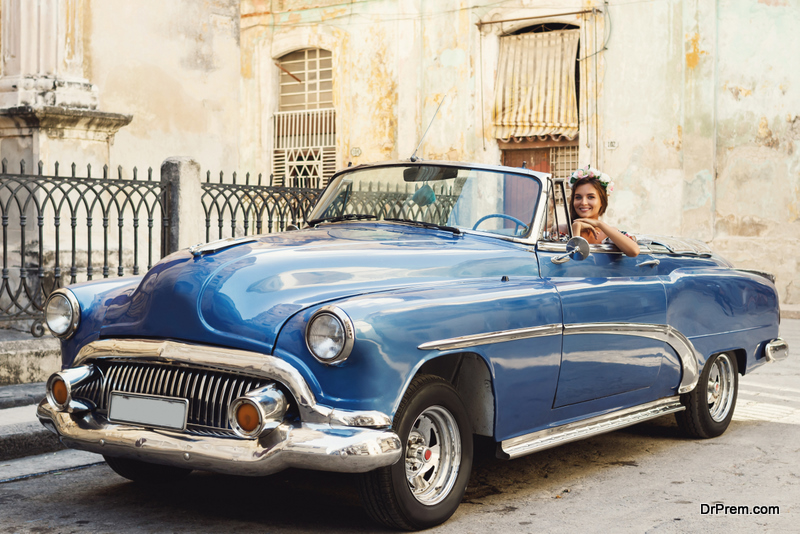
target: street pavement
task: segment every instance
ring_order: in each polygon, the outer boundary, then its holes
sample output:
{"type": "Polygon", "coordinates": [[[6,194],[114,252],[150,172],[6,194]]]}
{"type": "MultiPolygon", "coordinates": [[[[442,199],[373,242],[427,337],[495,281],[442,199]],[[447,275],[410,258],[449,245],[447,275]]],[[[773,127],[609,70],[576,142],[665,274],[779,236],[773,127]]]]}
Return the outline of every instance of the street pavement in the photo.
{"type": "MultiPolygon", "coordinates": [[[[787,361],[765,365],[740,380],[739,396],[731,429],[718,439],[694,441],[681,438],[670,416],[509,462],[478,457],[466,497],[455,517],[435,532],[461,532],[559,530],[599,531],[612,524],[620,531],[689,532],[700,530],[742,532],[795,530],[791,519],[800,499],[800,465],[797,446],[800,435],[800,319],[782,319],[781,335],[790,345],[790,357],[787,361]],[[743,516],[701,513],[701,505],[715,505],[779,506],[781,515],[743,516]]],[[[32,496],[47,489],[32,489],[64,482],[66,492],[74,480],[90,479],[95,497],[107,486],[125,494],[132,492],[138,500],[147,499],[105,466],[100,455],[52,448],[48,453],[0,460],[0,505],[5,502],[4,493],[32,496]]],[[[44,383],[0,388],[0,454],[7,448],[8,436],[40,431],[33,402],[44,395],[44,383]]],[[[328,491],[319,488],[331,482],[329,474],[293,474],[288,477],[288,490],[306,494],[308,499],[329,498],[328,491]]],[[[238,478],[198,475],[190,478],[213,493],[220,484],[242,499],[234,488],[244,487],[256,491],[253,482],[238,482],[238,478]]],[[[277,513],[277,532],[311,532],[318,526],[315,521],[290,527],[290,507],[277,513]]],[[[29,531],[22,519],[22,511],[0,506],[0,524],[17,524],[9,532],[29,531]]],[[[372,527],[355,512],[330,531],[371,531],[372,527]]],[[[165,530],[202,531],[201,524],[175,523],[157,514],[152,521],[164,521],[165,530]]],[[[74,531],[128,531],[126,526],[102,527],[96,523],[92,526],[69,528],[74,531]]],[[[344,510],[357,506],[357,497],[345,490],[339,503],[344,510]]],[[[222,528],[230,515],[203,519],[222,528]]],[[[247,516],[244,523],[250,526],[259,519],[247,516]]],[[[189,491],[193,498],[203,500],[196,492],[189,491]]],[[[134,512],[123,508],[120,513],[134,512]]]]}

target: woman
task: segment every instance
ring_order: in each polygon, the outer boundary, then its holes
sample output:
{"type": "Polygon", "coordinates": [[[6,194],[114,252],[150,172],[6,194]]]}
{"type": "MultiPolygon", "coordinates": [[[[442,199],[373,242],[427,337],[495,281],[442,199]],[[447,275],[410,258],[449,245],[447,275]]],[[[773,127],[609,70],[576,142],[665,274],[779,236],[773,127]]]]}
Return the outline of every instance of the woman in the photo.
{"type": "Polygon", "coordinates": [[[634,238],[618,230],[612,226],[600,220],[600,216],[604,214],[608,205],[608,196],[613,190],[613,183],[607,175],[589,167],[576,170],[570,178],[571,195],[570,202],[570,212],[573,223],[572,227],[573,235],[584,237],[591,244],[599,244],[604,242],[612,242],[625,254],[630,257],[636,257],[639,253],[639,247],[634,238]]]}

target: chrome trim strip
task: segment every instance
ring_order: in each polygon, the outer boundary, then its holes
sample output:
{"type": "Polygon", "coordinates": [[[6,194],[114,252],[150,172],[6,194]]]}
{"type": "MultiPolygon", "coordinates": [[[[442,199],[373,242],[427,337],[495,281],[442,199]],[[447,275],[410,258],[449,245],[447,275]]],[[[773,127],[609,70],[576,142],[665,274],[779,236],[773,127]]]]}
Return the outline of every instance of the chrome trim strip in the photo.
{"type": "Polygon", "coordinates": [[[236,475],[259,476],[275,473],[290,467],[340,472],[365,472],[397,462],[402,457],[402,443],[396,434],[389,430],[368,429],[312,423],[283,423],[268,434],[257,439],[246,440],[223,437],[189,435],[176,432],[147,430],[136,426],[114,424],[88,414],[79,416],[57,411],[45,400],[37,408],[37,417],[44,426],[58,435],[63,443],[69,447],[112,456],[150,461],[156,463],[236,475]]]}
{"type": "Polygon", "coordinates": [[[680,403],[680,399],[676,396],[597,416],[581,421],[575,422],[509,439],[501,442],[501,450],[511,459],[588,437],[612,431],[636,424],[640,422],[683,410],[684,406],[680,403]]]}
{"type": "Polygon", "coordinates": [[[698,362],[701,356],[694,347],[690,340],[677,330],[668,325],[643,324],[635,323],[592,323],[588,324],[570,324],[564,326],[564,335],[598,334],[619,335],[625,335],[650,338],[667,343],[675,350],[681,361],[683,372],[678,394],[688,393],[695,388],[699,379],[699,366],[698,362]]]}
{"type": "Polygon", "coordinates": [[[445,350],[458,349],[494,343],[504,342],[539,337],[543,337],[562,334],[562,324],[551,324],[542,326],[503,331],[491,332],[445,339],[423,343],[418,346],[418,350],[445,350]]]}
{"type": "MultiPolygon", "coordinates": [[[[542,252],[565,253],[566,251],[566,242],[538,241],[536,245],[537,250],[542,252]]],[[[623,254],[615,245],[605,244],[590,244],[590,253],[615,254],[623,254]]],[[[647,246],[640,243],[640,255],[652,254],[652,252],[647,246]]]]}
{"type": "Polygon", "coordinates": [[[769,342],[765,347],[765,358],[768,363],[776,362],[784,360],[789,356],[789,345],[781,338],[777,338],[769,342]]]}
{"type": "MultiPolygon", "coordinates": [[[[679,395],[694,390],[699,378],[699,363],[700,356],[689,339],[669,325],[629,323],[584,323],[563,325],[563,335],[599,334],[618,335],[625,335],[650,338],[667,343],[675,350],[681,360],[682,376],[678,391],[679,395]]],[[[450,350],[523,339],[558,335],[562,333],[562,324],[551,324],[542,326],[503,331],[483,333],[433,341],[420,344],[417,348],[421,350],[450,350]]]]}
{"type": "MultiPolygon", "coordinates": [[[[88,360],[102,358],[117,358],[134,360],[163,362],[178,365],[189,365],[202,366],[276,380],[289,389],[298,405],[303,422],[330,424],[346,424],[342,421],[373,422],[376,427],[391,427],[391,418],[383,413],[372,411],[353,411],[334,409],[317,403],[314,395],[298,370],[285,361],[274,356],[248,351],[182,343],[171,341],[138,339],[108,339],[95,341],[82,347],[72,366],[79,366],[88,360]]],[[[190,387],[194,390],[198,387],[196,378],[190,387]]],[[[201,395],[205,384],[199,384],[201,395]]],[[[149,381],[154,377],[145,377],[149,381]]]]}

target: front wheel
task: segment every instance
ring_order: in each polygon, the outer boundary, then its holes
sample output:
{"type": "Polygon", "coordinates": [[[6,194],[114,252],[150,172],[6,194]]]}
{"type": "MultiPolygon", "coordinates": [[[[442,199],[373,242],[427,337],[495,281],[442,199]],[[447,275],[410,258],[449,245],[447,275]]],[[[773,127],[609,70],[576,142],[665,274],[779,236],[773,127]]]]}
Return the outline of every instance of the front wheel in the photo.
{"type": "Polygon", "coordinates": [[[738,371],[737,360],[733,354],[721,353],[710,358],[705,365],[699,381],[694,390],[681,396],[681,401],[687,409],[675,414],[678,423],[682,430],[693,437],[706,439],[716,437],[724,433],[731,421],[733,415],[738,393],[738,371]]]}
{"type": "Polygon", "coordinates": [[[411,530],[430,528],[447,520],[457,509],[466,489],[470,474],[473,455],[471,426],[463,403],[454,389],[449,383],[435,376],[424,375],[414,379],[405,395],[395,416],[394,427],[404,446],[403,457],[396,464],[363,474],[359,480],[359,491],[366,510],[373,519],[390,527],[411,530]]]}

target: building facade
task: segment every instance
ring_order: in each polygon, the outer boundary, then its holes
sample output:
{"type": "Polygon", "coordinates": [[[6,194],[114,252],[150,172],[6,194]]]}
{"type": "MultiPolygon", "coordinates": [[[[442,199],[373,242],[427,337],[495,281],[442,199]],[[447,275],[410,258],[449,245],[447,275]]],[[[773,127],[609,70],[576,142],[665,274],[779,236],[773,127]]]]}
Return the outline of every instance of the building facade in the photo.
{"type": "Polygon", "coordinates": [[[800,221],[800,93],[800,71],[794,67],[800,0],[548,0],[197,0],[1,0],[0,5],[0,154],[13,169],[20,161],[43,162],[47,175],[56,161],[118,169],[128,178],[133,166],[157,168],[168,157],[187,156],[200,162],[201,174],[238,171],[274,175],[276,180],[305,179],[318,186],[344,165],[411,157],[428,129],[417,154],[425,158],[523,165],[563,176],[588,163],[613,176],[616,186],[606,218],[633,233],[679,235],[701,239],[739,266],[775,272],[783,304],[800,306],[800,279],[795,251],[800,221]]]}
{"type": "Polygon", "coordinates": [[[646,234],[680,235],[704,240],[739,267],[762,269],[776,273],[783,303],[800,305],[800,277],[794,247],[800,227],[800,157],[794,145],[800,140],[800,76],[794,66],[795,27],[800,21],[800,3],[796,0],[657,0],[649,2],[557,0],[545,3],[526,0],[379,0],[356,2],[337,0],[246,0],[241,3],[242,103],[240,160],[245,167],[286,170],[286,162],[298,157],[298,166],[314,157],[319,128],[311,117],[326,109],[334,122],[325,141],[334,147],[335,167],[379,160],[409,158],[430,124],[419,154],[426,158],[522,165],[563,175],[589,163],[614,177],[615,189],[607,217],[619,227],[646,234]],[[326,72],[295,71],[298,54],[326,54],[326,72]],[[326,95],[286,112],[290,97],[320,89],[314,80],[326,80],[326,95]],[[308,152],[289,153],[288,137],[308,152]],[[286,116],[295,116],[296,130],[286,130],[286,116]]]}

